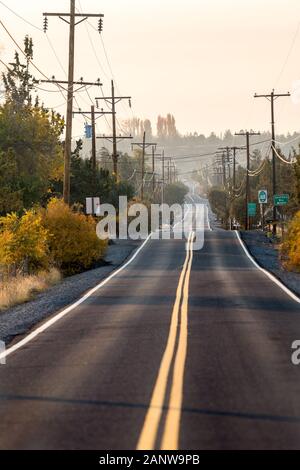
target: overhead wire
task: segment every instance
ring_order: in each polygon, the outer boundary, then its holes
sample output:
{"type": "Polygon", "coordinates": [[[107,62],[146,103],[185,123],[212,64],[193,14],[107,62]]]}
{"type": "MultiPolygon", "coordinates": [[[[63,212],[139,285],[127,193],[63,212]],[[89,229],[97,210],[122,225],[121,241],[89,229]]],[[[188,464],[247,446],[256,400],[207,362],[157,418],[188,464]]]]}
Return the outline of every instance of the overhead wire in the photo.
{"type": "Polygon", "coordinates": [[[0,5],[1,4],[12,13],[21,20],[37,30],[41,31],[42,33],[42,28],[39,27],[32,23],[22,16],[15,11],[7,5],[2,1],[0,1],[0,5]]]}
{"type": "Polygon", "coordinates": [[[273,149],[276,155],[279,160],[286,164],[293,165],[297,162],[295,161],[289,161],[284,159],[278,152],[276,148],[272,145],[272,149],[273,149]]]}

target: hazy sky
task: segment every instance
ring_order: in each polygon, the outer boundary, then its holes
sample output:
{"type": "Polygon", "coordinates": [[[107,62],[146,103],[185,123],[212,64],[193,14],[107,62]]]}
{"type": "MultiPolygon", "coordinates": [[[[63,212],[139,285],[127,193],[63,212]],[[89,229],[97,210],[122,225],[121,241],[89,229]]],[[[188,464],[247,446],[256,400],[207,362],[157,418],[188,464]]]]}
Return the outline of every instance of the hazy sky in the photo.
{"type": "MultiPolygon", "coordinates": [[[[270,117],[270,107],[267,101],[253,99],[254,92],[269,93],[274,86],[278,92],[292,91],[293,82],[300,80],[300,0],[101,0],[76,0],[85,12],[105,13],[103,38],[117,84],[122,93],[133,97],[133,114],[143,118],[149,118],[155,122],[158,114],[174,113],[178,129],[183,133],[190,131],[207,134],[212,131],[219,133],[230,127],[233,132],[245,128],[261,130],[269,129],[270,117]]],[[[102,79],[106,94],[111,76],[98,33],[91,28],[87,28],[105,73],[101,69],[95,57],[87,32],[86,25],[82,24],[76,28],[76,79],[82,76],[87,80],[102,79]]],[[[1,19],[20,43],[26,33],[31,33],[35,43],[35,63],[48,75],[63,79],[64,75],[43,33],[27,25],[13,15],[0,4],[1,19]]],[[[5,0],[7,5],[41,28],[43,11],[69,11],[69,0],[35,1],[5,0]]],[[[283,132],[300,130],[300,104],[295,104],[289,97],[277,100],[276,107],[277,130],[283,132]]],[[[63,65],[67,68],[68,26],[55,17],[49,20],[49,36],[63,65]]],[[[3,49],[1,55],[2,60],[9,61],[14,51],[14,45],[2,29],[0,40],[3,49]]],[[[47,106],[61,105],[63,101],[59,93],[42,94],[47,106]]],[[[126,103],[119,108],[119,119],[131,116],[126,103]]],[[[75,120],[74,133],[81,134],[84,122],[79,118],[75,120]]],[[[89,100],[85,92],[78,100],[81,107],[89,108],[89,100]]],[[[98,120],[98,131],[106,131],[105,121],[98,120]]],[[[89,90],[92,98],[100,93],[95,90],[89,90]]],[[[97,18],[90,22],[97,28],[97,18]]]]}

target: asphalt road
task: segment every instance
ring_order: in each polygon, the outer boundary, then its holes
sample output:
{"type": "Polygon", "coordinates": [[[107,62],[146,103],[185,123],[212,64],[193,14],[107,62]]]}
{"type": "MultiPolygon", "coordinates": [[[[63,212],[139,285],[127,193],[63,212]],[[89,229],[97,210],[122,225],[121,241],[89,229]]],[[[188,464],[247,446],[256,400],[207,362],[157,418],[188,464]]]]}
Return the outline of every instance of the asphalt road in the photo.
{"type": "Polygon", "coordinates": [[[291,364],[291,343],[300,337],[300,306],[252,264],[243,251],[235,234],[219,230],[209,231],[210,225],[206,220],[205,244],[202,250],[193,251],[193,235],[186,244],[183,240],[150,240],[130,265],[78,307],[16,352],[7,357],[7,365],[0,365],[0,449],[129,449],[141,448],[218,449],[277,449],[300,448],[300,368],[291,364]]]}

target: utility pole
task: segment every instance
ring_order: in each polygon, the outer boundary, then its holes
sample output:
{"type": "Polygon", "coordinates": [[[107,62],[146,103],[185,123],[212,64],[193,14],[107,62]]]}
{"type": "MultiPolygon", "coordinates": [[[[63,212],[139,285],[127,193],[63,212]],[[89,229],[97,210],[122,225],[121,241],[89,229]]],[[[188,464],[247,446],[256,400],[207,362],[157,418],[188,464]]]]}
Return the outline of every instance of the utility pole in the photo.
{"type": "Polygon", "coordinates": [[[153,177],[153,192],[155,189],[156,180],[155,177],[156,174],[155,169],[155,157],[162,157],[162,154],[158,153],[155,153],[155,148],[156,147],[152,146],[152,171],[154,176],[153,177]]]}
{"type": "Polygon", "coordinates": [[[156,147],[152,146],[152,174],[153,172],[152,187],[154,193],[155,190],[155,148],[156,147]]]}
{"type": "Polygon", "coordinates": [[[144,130],[143,136],[143,140],[142,157],[142,163],[141,176],[142,180],[141,185],[141,201],[143,201],[144,197],[144,187],[145,169],[145,154],[146,148],[145,150],[146,137],[146,133],[144,130]]]}
{"type": "Polygon", "coordinates": [[[281,97],[287,97],[291,96],[290,93],[278,94],[275,93],[274,88],[270,94],[265,94],[259,95],[255,93],[254,98],[264,98],[268,99],[271,103],[271,117],[272,139],[272,181],[273,203],[273,234],[276,235],[277,227],[276,221],[277,219],[277,213],[275,204],[274,199],[274,195],[275,197],[277,189],[276,170],[276,154],[275,150],[276,144],[275,121],[274,104],[275,100],[281,97]]]}
{"type": "Polygon", "coordinates": [[[171,158],[168,158],[168,184],[171,184],[171,158]]]}
{"type": "Polygon", "coordinates": [[[164,204],[164,200],[165,186],[165,153],[163,149],[162,154],[162,204],[164,204]]]}
{"type": "Polygon", "coordinates": [[[91,111],[83,111],[81,110],[77,111],[73,111],[73,115],[79,114],[84,116],[86,118],[91,120],[92,130],[92,165],[94,172],[96,169],[97,164],[96,159],[96,138],[97,140],[96,131],[96,119],[112,113],[108,112],[104,112],[103,110],[99,111],[95,111],[95,107],[93,104],[91,107],[91,111]]]}
{"type": "Polygon", "coordinates": [[[118,179],[118,157],[119,157],[117,149],[117,143],[125,139],[132,139],[132,136],[117,136],[116,125],[116,105],[123,100],[129,100],[129,105],[131,108],[131,97],[129,96],[120,97],[115,95],[115,89],[114,82],[112,79],[111,84],[111,97],[104,97],[106,96],[96,98],[97,106],[98,108],[98,101],[102,100],[106,102],[111,108],[112,120],[112,131],[113,135],[110,137],[103,136],[103,138],[113,143],[113,152],[112,156],[113,160],[113,171],[115,175],[116,179],[118,179]]]}
{"type": "Polygon", "coordinates": [[[233,146],[231,148],[233,152],[233,189],[236,189],[236,154],[237,150],[246,150],[246,148],[245,147],[241,147],[233,146]]]}
{"type": "Polygon", "coordinates": [[[94,171],[94,175],[95,174],[97,165],[96,144],[96,131],[95,112],[95,107],[93,104],[91,107],[91,112],[92,132],[92,167],[94,171]]]}
{"type": "Polygon", "coordinates": [[[145,163],[146,149],[152,146],[152,149],[156,150],[157,144],[155,143],[150,143],[146,142],[146,132],[144,132],[143,135],[143,142],[139,143],[141,142],[132,143],[132,149],[136,146],[142,149],[142,161],[141,166],[142,164],[141,173],[141,191],[140,196],[142,201],[143,201],[144,195],[144,185],[145,167],[145,163]]]}
{"type": "Polygon", "coordinates": [[[70,204],[70,169],[72,146],[72,122],[73,110],[74,88],[74,73],[75,51],[75,29],[77,25],[91,17],[95,17],[99,18],[99,32],[102,31],[103,20],[104,14],[93,14],[75,13],[76,7],[75,0],[70,0],[70,13],[42,13],[45,18],[44,23],[44,31],[46,32],[48,28],[48,17],[58,17],[69,25],[69,62],[68,71],[67,104],[66,131],[65,139],[64,162],[64,185],[63,194],[65,203],[70,204]]]}
{"type": "Polygon", "coordinates": [[[176,165],[174,161],[172,164],[173,174],[173,178],[172,176],[173,182],[174,183],[176,183],[176,165]]]}
{"type": "Polygon", "coordinates": [[[222,147],[219,149],[226,150],[227,150],[228,159],[229,161],[229,152],[232,151],[233,151],[233,188],[236,188],[236,154],[237,150],[246,150],[246,147],[230,146],[232,147],[222,147]]]}
{"type": "MultiPolygon", "coordinates": [[[[231,179],[231,175],[230,166],[231,161],[230,150],[231,150],[230,147],[226,146],[228,147],[221,147],[218,149],[223,151],[222,157],[223,161],[222,166],[223,164],[223,174],[225,174],[225,179],[226,179],[226,164],[227,162],[228,168],[228,175],[229,179],[231,179]],[[225,163],[225,153],[224,153],[226,150],[226,161],[225,163]]],[[[226,180],[225,180],[225,184],[226,184],[226,180]]]]}
{"type": "Polygon", "coordinates": [[[260,135],[260,133],[257,133],[253,131],[242,131],[238,133],[235,133],[236,136],[246,136],[247,161],[246,180],[246,187],[245,208],[245,230],[246,230],[250,229],[249,228],[248,204],[250,200],[250,188],[249,181],[250,159],[250,137],[253,136],[260,135]]]}
{"type": "Polygon", "coordinates": [[[225,190],[226,187],[226,175],[225,156],[225,151],[223,150],[219,150],[216,154],[217,160],[216,158],[216,163],[221,164],[222,170],[222,183],[225,190]]]}
{"type": "Polygon", "coordinates": [[[229,180],[231,180],[231,173],[230,169],[231,161],[231,157],[230,152],[233,151],[232,164],[233,162],[233,175],[232,186],[231,190],[232,192],[230,200],[230,229],[232,229],[232,216],[231,218],[232,211],[232,207],[233,201],[235,197],[234,194],[235,194],[236,182],[236,150],[239,149],[247,149],[244,147],[231,146],[233,147],[226,146],[228,147],[223,147],[219,148],[222,150],[226,150],[227,154],[227,161],[229,169],[229,180]]]}
{"type": "Polygon", "coordinates": [[[223,180],[223,185],[225,189],[226,187],[226,175],[225,158],[225,153],[223,150],[222,157],[222,164],[223,180]]]}

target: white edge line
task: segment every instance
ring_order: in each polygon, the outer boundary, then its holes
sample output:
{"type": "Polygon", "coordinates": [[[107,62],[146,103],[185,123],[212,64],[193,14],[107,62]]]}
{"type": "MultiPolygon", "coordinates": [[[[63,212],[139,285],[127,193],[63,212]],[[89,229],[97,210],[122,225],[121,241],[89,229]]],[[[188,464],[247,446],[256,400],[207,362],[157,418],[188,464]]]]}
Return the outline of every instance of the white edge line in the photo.
{"type": "Polygon", "coordinates": [[[0,354],[0,360],[5,358],[11,354],[24,346],[43,332],[56,323],[61,319],[66,316],[69,312],[75,309],[89,298],[96,292],[105,285],[112,279],[116,276],[131,264],[151,238],[152,234],[151,232],[150,234],[140,247],[136,250],[132,257],[123,265],[111,274],[99,284],[90,290],[82,297],[49,320],[33,331],[28,335],[20,341],[11,347],[7,349],[0,354]]]}
{"type": "Polygon", "coordinates": [[[275,283],[287,294],[295,301],[300,304],[300,298],[295,294],[280,281],[272,274],[268,271],[260,266],[259,265],[252,256],[249,252],[241,238],[240,234],[236,229],[235,231],[236,235],[244,251],[247,256],[255,266],[255,267],[261,271],[270,279],[275,283]]]}

